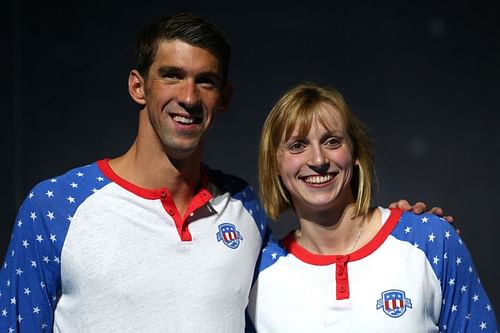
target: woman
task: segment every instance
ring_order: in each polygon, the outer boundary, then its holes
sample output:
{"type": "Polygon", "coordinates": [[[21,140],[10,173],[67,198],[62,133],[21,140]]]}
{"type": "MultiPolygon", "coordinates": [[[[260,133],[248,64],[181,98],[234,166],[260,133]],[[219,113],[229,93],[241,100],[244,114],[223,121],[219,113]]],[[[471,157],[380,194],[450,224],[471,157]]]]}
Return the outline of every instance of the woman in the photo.
{"type": "Polygon", "coordinates": [[[293,88],[280,99],[269,115],[263,128],[259,157],[260,192],[264,207],[271,218],[275,219],[288,208],[293,208],[301,227],[287,235],[281,242],[273,242],[264,249],[259,266],[259,273],[252,289],[248,311],[257,332],[439,332],[497,332],[495,315],[485,291],[480,283],[469,253],[452,227],[442,219],[432,214],[417,215],[397,209],[372,208],[373,150],[370,138],[361,122],[352,114],[340,93],[333,89],[308,83],[293,88]]]}

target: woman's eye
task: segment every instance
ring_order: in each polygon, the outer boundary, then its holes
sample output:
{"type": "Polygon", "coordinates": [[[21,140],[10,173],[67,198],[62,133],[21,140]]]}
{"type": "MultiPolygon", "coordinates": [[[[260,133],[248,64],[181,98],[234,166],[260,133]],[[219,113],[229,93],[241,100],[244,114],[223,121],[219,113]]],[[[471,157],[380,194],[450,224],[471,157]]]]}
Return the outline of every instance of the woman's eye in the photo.
{"type": "Polygon", "coordinates": [[[287,148],[292,153],[298,153],[303,151],[306,149],[306,145],[302,142],[294,142],[290,144],[289,144],[287,148]]]}
{"type": "Polygon", "coordinates": [[[330,148],[337,148],[341,146],[342,144],[342,139],[337,137],[333,137],[329,138],[323,143],[330,148]]]}

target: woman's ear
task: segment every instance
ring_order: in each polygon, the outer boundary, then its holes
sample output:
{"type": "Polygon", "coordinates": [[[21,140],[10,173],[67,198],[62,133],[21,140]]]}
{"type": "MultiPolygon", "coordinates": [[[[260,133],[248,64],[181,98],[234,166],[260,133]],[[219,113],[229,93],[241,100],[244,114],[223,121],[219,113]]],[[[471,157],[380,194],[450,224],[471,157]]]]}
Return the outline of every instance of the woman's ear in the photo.
{"type": "Polygon", "coordinates": [[[146,105],[145,96],[145,80],[138,71],[134,69],[129,74],[128,81],[128,85],[129,93],[133,100],[137,103],[141,105],[146,105]]]}

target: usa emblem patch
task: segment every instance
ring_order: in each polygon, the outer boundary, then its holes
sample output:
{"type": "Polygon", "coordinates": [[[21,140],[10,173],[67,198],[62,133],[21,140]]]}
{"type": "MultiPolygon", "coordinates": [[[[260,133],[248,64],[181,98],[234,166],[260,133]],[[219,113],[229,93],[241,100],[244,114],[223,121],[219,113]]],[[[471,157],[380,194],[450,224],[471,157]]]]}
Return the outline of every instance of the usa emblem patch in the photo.
{"type": "Polygon", "coordinates": [[[217,241],[219,242],[222,240],[225,245],[232,249],[236,249],[240,244],[240,241],[244,239],[243,238],[240,232],[236,229],[235,225],[228,223],[224,223],[218,226],[218,230],[219,230],[216,235],[217,237],[217,241]]]}
{"type": "Polygon", "coordinates": [[[382,308],[384,313],[393,318],[397,318],[402,316],[406,311],[407,308],[412,308],[412,304],[410,299],[405,297],[405,292],[400,290],[393,289],[382,292],[382,298],[377,301],[377,310],[382,308]]]}

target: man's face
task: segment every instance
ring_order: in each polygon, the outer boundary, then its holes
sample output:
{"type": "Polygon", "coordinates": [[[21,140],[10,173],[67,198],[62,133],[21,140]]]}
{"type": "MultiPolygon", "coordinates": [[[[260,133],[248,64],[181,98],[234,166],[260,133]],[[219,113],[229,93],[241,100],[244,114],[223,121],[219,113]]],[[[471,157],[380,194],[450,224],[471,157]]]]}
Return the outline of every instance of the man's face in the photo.
{"type": "Polygon", "coordinates": [[[154,129],[165,151],[173,157],[183,157],[190,156],[193,152],[200,151],[204,137],[212,123],[216,113],[224,111],[223,100],[223,84],[218,59],[204,49],[193,46],[179,40],[161,41],[145,81],[145,101],[150,123],[154,129]]]}

